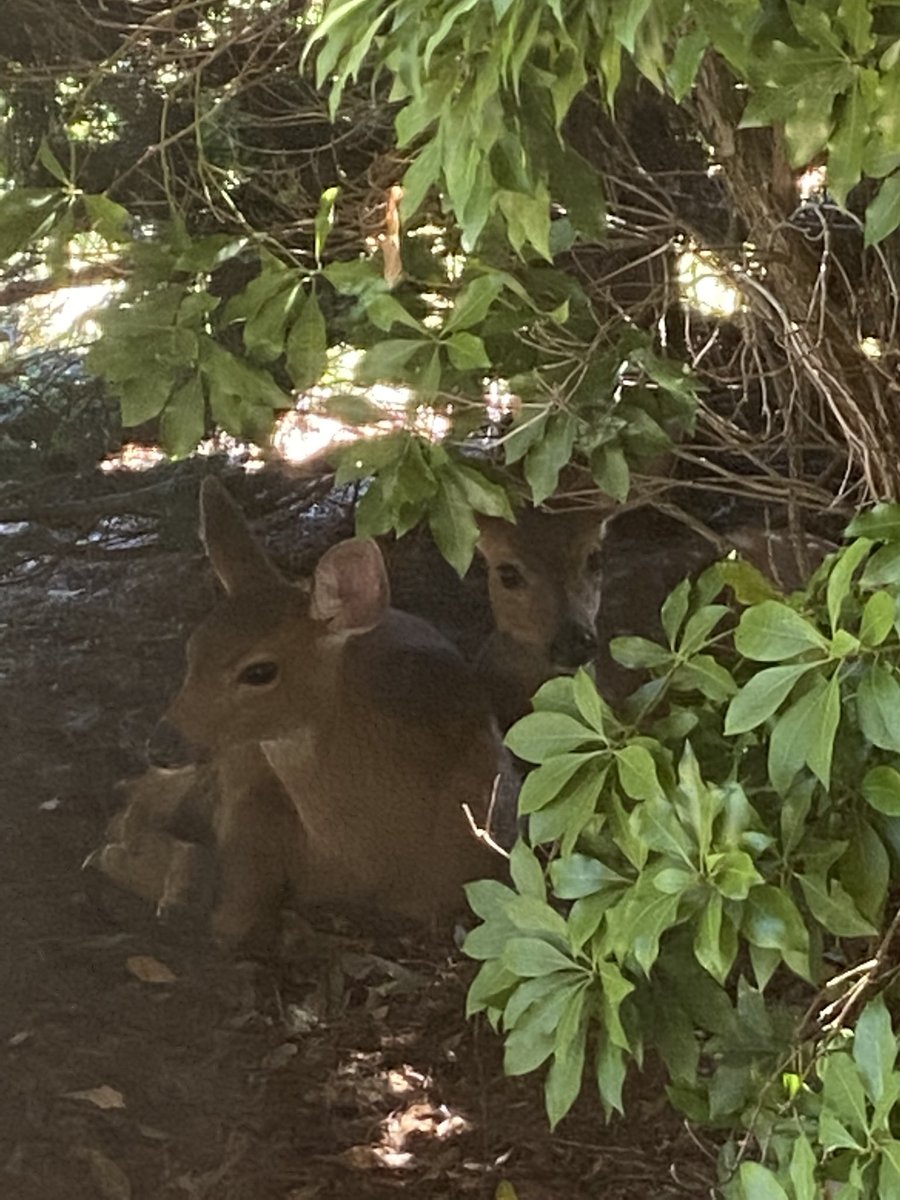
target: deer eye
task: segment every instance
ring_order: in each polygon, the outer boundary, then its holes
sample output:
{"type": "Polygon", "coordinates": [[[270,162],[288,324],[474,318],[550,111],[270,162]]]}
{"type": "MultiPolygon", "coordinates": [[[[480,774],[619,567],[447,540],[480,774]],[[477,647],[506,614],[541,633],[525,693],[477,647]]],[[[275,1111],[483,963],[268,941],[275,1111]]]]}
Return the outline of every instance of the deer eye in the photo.
{"type": "Polygon", "coordinates": [[[261,687],[274,682],[278,675],[279,670],[277,662],[269,660],[265,660],[249,664],[239,673],[238,683],[254,687],[261,687]]]}
{"type": "Polygon", "coordinates": [[[510,590],[520,588],[524,586],[525,580],[518,568],[511,564],[501,564],[496,571],[503,587],[510,590]]]}
{"type": "Polygon", "coordinates": [[[602,553],[598,548],[589,553],[586,560],[586,568],[589,573],[596,574],[600,572],[602,565],[602,553]]]}

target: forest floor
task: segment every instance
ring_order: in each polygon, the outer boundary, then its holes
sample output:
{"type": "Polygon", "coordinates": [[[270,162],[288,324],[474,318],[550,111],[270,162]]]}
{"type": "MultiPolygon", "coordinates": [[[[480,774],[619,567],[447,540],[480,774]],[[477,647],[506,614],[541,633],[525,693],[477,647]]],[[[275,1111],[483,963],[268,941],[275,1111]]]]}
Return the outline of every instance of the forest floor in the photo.
{"type": "MultiPolygon", "coordinates": [[[[540,1078],[504,1078],[500,1041],[483,1022],[464,1020],[464,997],[474,967],[450,945],[348,938],[315,955],[245,962],[216,953],[201,928],[162,926],[140,903],[97,890],[82,865],[118,804],[115,781],[141,771],[143,743],[181,674],[184,639],[214,595],[199,547],[187,531],[196,519],[196,477],[154,483],[155,472],[143,477],[88,476],[47,481],[31,519],[0,521],[0,715],[3,761],[0,819],[0,1200],[371,1200],[403,1193],[420,1200],[466,1197],[506,1200],[558,1200],[697,1197],[709,1194],[715,1165],[668,1106],[658,1077],[650,1066],[627,1094],[627,1118],[606,1122],[591,1088],[551,1137],[543,1109],[540,1078]]],[[[297,481],[269,471],[240,479],[240,497],[288,571],[307,570],[327,545],[350,532],[349,505],[314,488],[298,516],[297,481]]],[[[451,616],[479,637],[486,618],[482,581],[477,576],[451,597],[442,565],[410,539],[409,559],[397,567],[398,600],[446,624],[451,616]]]]}

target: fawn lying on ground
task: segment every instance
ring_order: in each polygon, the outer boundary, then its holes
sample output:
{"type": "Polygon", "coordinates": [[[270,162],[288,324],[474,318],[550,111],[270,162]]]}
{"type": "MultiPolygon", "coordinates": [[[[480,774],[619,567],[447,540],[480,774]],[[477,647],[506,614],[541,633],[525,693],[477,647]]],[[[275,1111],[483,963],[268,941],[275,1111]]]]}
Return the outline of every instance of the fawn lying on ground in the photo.
{"type": "Polygon", "coordinates": [[[494,719],[475,676],[454,648],[425,621],[390,608],[384,561],[374,542],[354,539],[334,546],[322,557],[310,585],[287,584],[253,539],[238,509],[219,484],[207,479],[202,492],[202,534],[211,564],[227,595],[189,639],[187,679],[148,745],[152,764],[167,771],[206,762],[217,778],[211,816],[220,879],[212,929],[225,942],[240,942],[270,925],[288,888],[302,905],[334,905],[426,920],[463,907],[462,883],[495,872],[501,860],[474,833],[471,824],[484,825],[495,783],[506,762],[494,719]]]}

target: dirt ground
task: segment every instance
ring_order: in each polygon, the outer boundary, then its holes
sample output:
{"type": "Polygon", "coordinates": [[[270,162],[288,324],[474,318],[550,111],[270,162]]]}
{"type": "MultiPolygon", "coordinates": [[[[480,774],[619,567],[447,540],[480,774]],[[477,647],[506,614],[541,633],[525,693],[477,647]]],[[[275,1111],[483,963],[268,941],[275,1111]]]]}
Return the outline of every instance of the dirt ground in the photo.
{"type": "MultiPolygon", "coordinates": [[[[463,1020],[464,995],[473,967],[449,945],[347,940],[311,956],[252,963],[218,955],[196,926],[163,926],[139,902],[98,889],[81,866],[117,805],[115,781],[142,769],[142,745],[179,677],[184,636],[210,603],[212,586],[190,528],[196,517],[196,477],[176,481],[100,476],[50,481],[32,507],[39,519],[0,524],[0,719],[4,736],[0,834],[0,1200],[373,1200],[403,1192],[419,1200],[464,1197],[530,1200],[707,1196],[714,1164],[669,1108],[651,1067],[630,1091],[627,1119],[605,1124],[593,1094],[585,1097],[552,1138],[546,1128],[539,1079],[509,1080],[502,1075],[500,1042],[485,1024],[463,1020]],[[139,499],[120,503],[121,493],[137,489],[139,499]]],[[[313,490],[298,513],[298,481],[265,474],[241,480],[241,497],[288,571],[307,569],[326,545],[350,530],[349,500],[313,490]]],[[[461,588],[424,543],[413,541],[392,562],[398,601],[476,639],[486,624],[482,579],[477,574],[461,588]]]]}

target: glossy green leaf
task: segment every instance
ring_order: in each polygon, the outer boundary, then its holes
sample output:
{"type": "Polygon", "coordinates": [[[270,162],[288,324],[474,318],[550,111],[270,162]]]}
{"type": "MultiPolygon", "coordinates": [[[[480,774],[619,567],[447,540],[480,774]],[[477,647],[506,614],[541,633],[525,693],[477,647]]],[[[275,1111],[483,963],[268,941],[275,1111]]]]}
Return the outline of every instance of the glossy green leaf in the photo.
{"type": "Polygon", "coordinates": [[[645,747],[633,743],[615,752],[615,756],[620,784],[626,795],[637,800],[647,800],[662,797],[663,792],[658,779],[656,765],[651,755],[645,747]]]}
{"type": "Polygon", "coordinates": [[[869,647],[878,646],[886,639],[893,626],[896,614],[896,605],[893,595],[883,590],[879,590],[872,594],[867,601],[864,608],[860,628],[860,642],[869,647]]]}
{"type": "Polygon", "coordinates": [[[830,626],[834,634],[838,628],[841,608],[850,590],[852,576],[869,553],[872,543],[870,539],[861,537],[839,553],[829,575],[827,590],[827,603],[830,626]]]}
{"type": "Polygon", "coordinates": [[[509,863],[510,876],[520,895],[534,897],[542,901],[546,901],[546,888],[543,867],[532,850],[520,839],[510,852],[509,863]]]}
{"type": "Polygon", "coordinates": [[[862,783],[862,794],[871,807],[889,816],[900,816],[900,772],[889,766],[876,766],[867,772],[862,783]]]}
{"type": "Polygon", "coordinates": [[[515,724],[506,735],[505,743],[513,753],[527,762],[542,763],[552,756],[576,750],[596,739],[596,734],[579,722],[564,713],[546,712],[536,712],[527,715],[515,724]]]}
{"type": "Polygon", "coordinates": [[[853,1058],[869,1099],[874,1103],[881,1099],[894,1068],[897,1055],[897,1041],[892,1028],[892,1022],[882,997],[878,996],[867,1004],[857,1020],[853,1045],[853,1058]]]}
{"type": "Polygon", "coordinates": [[[178,458],[190,455],[197,447],[206,432],[206,406],[201,377],[197,375],[173,393],[163,413],[160,425],[160,434],[162,442],[171,455],[178,458]]]}
{"type": "Polygon", "coordinates": [[[569,413],[557,412],[550,415],[545,425],[541,439],[529,449],[525,462],[524,473],[530,488],[534,504],[539,505],[551,495],[556,488],[560,472],[570,459],[577,430],[575,419],[569,413]]]}
{"type": "Polygon", "coordinates": [[[327,333],[325,320],[315,293],[308,295],[298,318],[288,332],[285,349],[287,369],[295,388],[299,391],[307,390],[318,382],[324,372],[327,362],[327,333]]]}
{"type": "Polygon", "coordinates": [[[880,503],[865,512],[859,513],[847,527],[847,536],[866,537],[873,540],[891,542],[900,541],[900,503],[880,503]]]}
{"type": "Polygon", "coordinates": [[[752,1162],[743,1162],[740,1168],[739,1177],[742,1200],[789,1200],[788,1195],[779,1183],[774,1173],[760,1163],[752,1162]]]}
{"type": "Polygon", "coordinates": [[[503,952],[503,961],[509,970],[522,977],[540,976],[561,970],[572,970],[575,966],[572,960],[546,941],[534,938],[513,937],[509,940],[503,952]]]}
{"type": "Polygon", "coordinates": [[[767,720],[781,705],[791,692],[798,680],[816,665],[804,663],[768,668],[755,674],[732,700],[726,713],[725,734],[731,736],[751,730],[767,720]]]}
{"type": "Polygon", "coordinates": [[[861,731],[871,744],[883,749],[900,752],[900,684],[893,669],[879,663],[871,663],[865,668],[857,690],[857,713],[861,731]]]}
{"type": "Polygon", "coordinates": [[[876,196],[867,207],[865,217],[865,233],[864,240],[867,247],[878,244],[894,232],[900,223],[900,174],[895,173],[884,179],[876,196]]]}
{"type": "Polygon", "coordinates": [[[837,880],[831,880],[827,887],[822,879],[809,875],[797,875],[808,906],[813,916],[828,931],[840,937],[871,937],[877,933],[877,929],[860,915],[852,898],[837,880]]]}
{"type": "Polygon", "coordinates": [[[767,600],[745,611],[735,634],[735,647],[745,657],[758,661],[781,661],[811,650],[825,651],[828,644],[824,636],[807,620],[788,606],[776,601],[767,600]]]}

